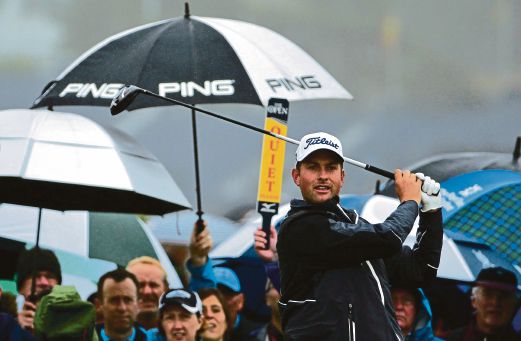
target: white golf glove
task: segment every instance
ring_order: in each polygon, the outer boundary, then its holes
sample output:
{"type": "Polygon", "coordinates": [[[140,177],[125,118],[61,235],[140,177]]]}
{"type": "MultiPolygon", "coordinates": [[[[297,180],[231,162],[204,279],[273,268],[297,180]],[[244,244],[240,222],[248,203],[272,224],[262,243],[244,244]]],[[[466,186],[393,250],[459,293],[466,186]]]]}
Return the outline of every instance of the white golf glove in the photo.
{"type": "Polygon", "coordinates": [[[421,205],[422,203],[421,211],[426,212],[438,209],[442,207],[442,204],[440,190],[440,184],[428,176],[426,176],[422,173],[416,173],[417,178],[423,182],[421,190],[422,190],[421,197],[421,205]]]}

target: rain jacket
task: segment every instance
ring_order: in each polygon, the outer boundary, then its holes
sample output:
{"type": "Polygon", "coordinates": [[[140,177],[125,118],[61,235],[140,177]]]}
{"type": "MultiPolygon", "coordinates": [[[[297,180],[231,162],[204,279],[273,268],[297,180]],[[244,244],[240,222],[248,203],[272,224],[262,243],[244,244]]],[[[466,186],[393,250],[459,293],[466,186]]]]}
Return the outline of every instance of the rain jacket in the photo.
{"type": "Polygon", "coordinates": [[[403,340],[400,329],[396,321],[390,295],[390,282],[403,283],[414,286],[421,286],[435,278],[440,257],[443,233],[440,210],[433,213],[421,213],[416,243],[413,249],[402,245],[412,228],[418,213],[418,204],[412,200],[404,202],[381,224],[371,224],[359,217],[355,211],[341,208],[337,197],[327,202],[315,205],[301,200],[293,200],[288,214],[282,223],[278,238],[277,248],[281,273],[281,298],[279,302],[284,332],[291,340],[366,340],[370,341],[403,340]]]}
{"type": "Polygon", "coordinates": [[[414,324],[413,330],[410,334],[405,336],[405,341],[439,341],[443,340],[434,336],[432,325],[432,313],[429,302],[427,298],[421,289],[417,289],[417,294],[420,299],[420,304],[417,309],[416,318],[414,324]]]}

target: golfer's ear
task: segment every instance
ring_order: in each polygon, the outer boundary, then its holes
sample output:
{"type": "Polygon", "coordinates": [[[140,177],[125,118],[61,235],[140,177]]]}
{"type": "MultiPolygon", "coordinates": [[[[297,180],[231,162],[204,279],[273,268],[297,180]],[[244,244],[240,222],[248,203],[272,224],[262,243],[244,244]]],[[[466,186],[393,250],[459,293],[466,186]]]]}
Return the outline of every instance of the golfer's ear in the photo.
{"type": "Polygon", "coordinates": [[[298,186],[300,186],[300,173],[298,169],[297,168],[293,168],[292,171],[292,176],[294,183],[298,186]]]}

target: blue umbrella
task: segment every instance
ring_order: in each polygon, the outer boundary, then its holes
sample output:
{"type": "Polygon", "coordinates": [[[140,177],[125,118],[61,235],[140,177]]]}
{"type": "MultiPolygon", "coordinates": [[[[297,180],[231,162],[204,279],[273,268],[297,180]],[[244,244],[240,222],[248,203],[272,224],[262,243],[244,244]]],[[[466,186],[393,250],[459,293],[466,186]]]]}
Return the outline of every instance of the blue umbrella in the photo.
{"type": "MultiPolygon", "coordinates": [[[[439,182],[443,182],[455,176],[480,170],[501,169],[521,172],[521,165],[519,161],[521,154],[521,137],[517,137],[514,149],[512,153],[485,152],[461,152],[436,155],[419,161],[405,168],[410,170],[415,173],[419,172],[428,175],[439,182]]],[[[378,187],[378,193],[390,196],[397,197],[394,188],[394,181],[390,180],[378,187]]]]}
{"type": "Polygon", "coordinates": [[[521,173],[507,170],[482,170],[453,177],[442,183],[442,191],[444,222],[445,229],[463,234],[489,246],[515,264],[521,264],[521,173]]]}

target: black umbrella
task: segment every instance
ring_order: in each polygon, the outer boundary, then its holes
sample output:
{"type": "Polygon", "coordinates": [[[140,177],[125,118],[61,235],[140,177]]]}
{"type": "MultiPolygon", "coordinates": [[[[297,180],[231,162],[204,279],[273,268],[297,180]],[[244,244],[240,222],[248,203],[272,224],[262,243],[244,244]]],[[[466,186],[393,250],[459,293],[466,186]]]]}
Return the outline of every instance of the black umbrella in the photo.
{"type": "MultiPolygon", "coordinates": [[[[521,137],[517,137],[514,149],[512,154],[507,153],[489,152],[466,152],[437,155],[420,161],[406,168],[415,173],[421,172],[429,176],[439,182],[443,182],[457,175],[468,173],[473,171],[489,169],[500,169],[517,171],[521,171],[521,167],[519,160],[521,153],[521,137]]],[[[376,193],[389,196],[397,197],[394,188],[394,181],[386,181],[382,186],[377,185],[376,193]]]]}
{"type": "MultiPolygon", "coordinates": [[[[119,88],[128,83],[179,100],[194,104],[227,103],[246,103],[266,106],[270,97],[277,97],[295,100],[329,98],[352,99],[351,95],[323,68],[308,54],[289,40],[266,28],[241,21],[190,16],[187,3],[184,16],[153,23],[125,31],[108,38],[82,55],[45,88],[41,96],[35,100],[33,107],[41,107],[61,105],[81,105],[108,106],[119,88]]],[[[192,118],[198,214],[201,216],[195,111],[192,109],[192,118]]],[[[129,110],[172,104],[147,96],[140,96],[130,105],[129,110]]]]}

